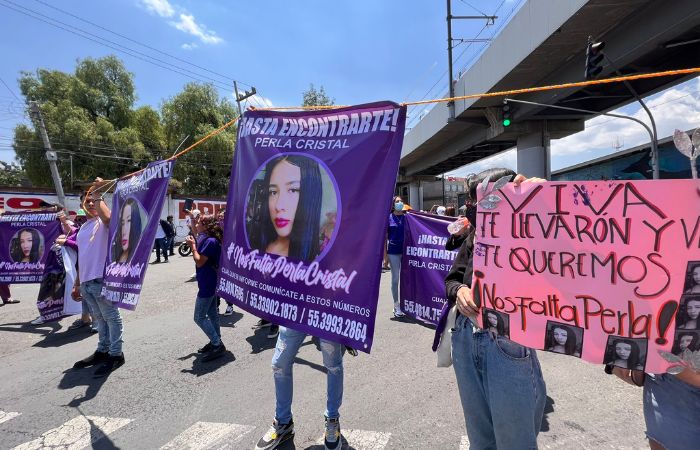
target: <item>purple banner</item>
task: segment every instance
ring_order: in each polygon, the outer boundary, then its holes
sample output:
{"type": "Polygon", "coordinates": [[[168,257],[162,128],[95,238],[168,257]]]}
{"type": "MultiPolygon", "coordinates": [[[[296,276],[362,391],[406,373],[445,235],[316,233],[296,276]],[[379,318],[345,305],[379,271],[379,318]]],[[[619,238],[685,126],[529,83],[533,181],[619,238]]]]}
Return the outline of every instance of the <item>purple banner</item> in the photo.
{"type": "Polygon", "coordinates": [[[168,185],[173,169],[174,161],[153,161],[142,171],[117,183],[113,197],[112,212],[109,228],[109,248],[104,275],[103,296],[123,309],[135,310],[138,303],[144,278],[154,244],[157,229],[160,225],[161,212],[167,192],[168,185]]]}
{"type": "Polygon", "coordinates": [[[60,233],[60,224],[56,219],[56,213],[30,212],[22,212],[18,213],[6,213],[0,216],[0,282],[13,284],[26,283],[37,283],[41,282],[51,247],[60,233]]]}
{"type": "Polygon", "coordinates": [[[56,321],[63,317],[66,271],[65,273],[64,264],[60,250],[58,252],[51,248],[47,248],[47,257],[43,277],[39,289],[39,293],[37,299],[37,306],[40,315],[44,322],[56,321]]]}
{"type": "Polygon", "coordinates": [[[400,279],[400,295],[402,311],[409,316],[421,321],[437,325],[442,307],[447,302],[445,284],[444,280],[449,271],[458,251],[445,251],[445,244],[450,235],[446,227],[457,218],[410,212],[406,215],[404,233],[404,252],[402,257],[400,279]]]}
{"type": "Polygon", "coordinates": [[[367,352],[371,350],[378,297],[380,268],[386,231],[389,200],[393,191],[404,133],[406,109],[390,101],[330,110],[298,112],[248,111],[239,124],[238,143],[232,167],[225,222],[224,244],[219,273],[218,293],[221,297],[258,316],[278,324],[367,352]]]}

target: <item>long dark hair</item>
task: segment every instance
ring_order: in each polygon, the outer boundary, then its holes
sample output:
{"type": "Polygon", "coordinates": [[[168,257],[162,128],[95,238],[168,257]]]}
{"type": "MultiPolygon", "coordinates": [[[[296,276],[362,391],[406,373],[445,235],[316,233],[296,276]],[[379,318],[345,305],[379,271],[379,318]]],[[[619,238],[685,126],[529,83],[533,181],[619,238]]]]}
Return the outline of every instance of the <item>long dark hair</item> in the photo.
{"type": "Polygon", "coordinates": [[[505,325],[502,316],[494,310],[484,309],[484,313],[483,320],[485,329],[491,328],[491,324],[488,320],[488,314],[492,314],[496,316],[497,320],[496,330],[499,336],[506,336],[505,325]]]}
{"type": "Polygon", "coordinates": [[[32,247],[29,256],[29,262],[32,263],[38,262],[40,258],[40,245],[41,245],[39,232],[33,228],[23,228],[16,234],[16,238],[12,239],[11,246],[11,257],[16,262],[21,262],[24,257],[24,255],[22,251],[20,242],[22,233],[30,233],[32,237],[32,247]]]}
{"type": "Polygon", "coordinates": [[[691,263],[690,266],[690,270],[687,272],[685,286],[685,291],[689,291],[693,289],[696,285],[696,284],[693,278],[693,274],[696,269],[700,268],[700,263],[691,263]]]}
{"type": "Polygon", "coordinates": [[[634,340],[620,339],[614,339],[611,345],[607,347],[604,363],[614,364],[618,357],[616,350],[617,343],[622,343],[629,344],[631,348],[630,354],[627,360],[627,369],[635,369],[643,364],[640,363],[640,349],[638,344],[634,340]]]}
{"type": "Polygon", "coordinates": [[[577,351],[577,342],[576,337],[572,329],[566,325],[558,324],[554,324],[546,335],[547,341],[545,344],[545,349],[548,350],[552,349],[558,344],[554,338],[554,330],[558,328],[563,330],[567,333],[567,337],[566,341],[564,345],[565,355],[574,355],[577,351]]]}
{"type": "Polygon", "coordinates": [[[137,247],[142,230],[141,215],[139,205],[133,198],[128,198],[121,208],[115,234],[112,244],[112,260],[117,263],[123,251],[121,247],[121,221],[124,210],[127,205],[131,206],[131,225],[129,235],[129,241],[126,262],[130,261],[137,247]]]}
{"type": "Polygon", "coordinates": [[[284,161],[300,168],[300,188],[299,199],[290,236],[290,242],[288,256],[306,262],[311,262],[320,252],[320,228],[322,195],[323,191],[321,175],[318,163],[309,157],[292,155],[276,157],[266,165],[263,183],[264,194],[260,200],[263,204],[260,210],[260,225],[262,229],[258,236],[254,236],[254,241],[250,244],[264,253],[269,244],[277,239],[277,233],[272,223],[268,203],[268,191],[272,172],[276,165],[284,161]]]}
{"type": "MultiPolygon", "coordinates": [[[[691,319],[687,312],[687,306],[691,301],[695,301],[700,302],[700,296],[689,296],[685,301],[683,305],[679,310],[677,314],[676,326],[680,326],[684,325],[691,320],[691,319]]],[[[700,331],[700,316],[696,320],[696,324],[695,329],[700,331]]]]}
{"type": "Polygon", "coordinates": [[[210,237],[214,237],[220,244],[223,240],[223,231],[219,222],[217,216],[209,214],[200,216],[199,221],[199,225],[204,229],[204,233],[210,237]]]}
{"type": "Polygon", "coordinates": [[[680,344],[681,337],[690,336],[693,338],[687,348],[691,351],[695,351],[700,350],[700,344],[699,340],[698,333],[690,331],[691,332],[681,332],[677,334],[675,342],[672,349],[672,353],[678,355],[681,353],[680,344]]]}

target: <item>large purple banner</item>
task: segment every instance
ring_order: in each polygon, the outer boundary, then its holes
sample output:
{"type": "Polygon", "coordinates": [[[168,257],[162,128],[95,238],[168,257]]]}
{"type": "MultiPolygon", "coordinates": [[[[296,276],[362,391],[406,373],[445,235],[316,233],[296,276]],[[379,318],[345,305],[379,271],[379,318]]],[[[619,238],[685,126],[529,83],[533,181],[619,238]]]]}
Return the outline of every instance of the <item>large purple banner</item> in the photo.
{"type": "Polygon", "coordinates": [[[60,233],[60,224],[56,219],[56,213],[30,212],[0,214],[0,282],[16,284],[23,283],[38,283],[42,281],[44,270],[51,247],[60,233]]]}
{"type": "Polygon", "coordinates": [[[372,347],[383,245],[385,239],[389,205],[397,171],[405,126],[406,108],[391,102],[382,102],[330,110],[303,112],[248,111],[239,124],[238,144],[232,167],[225,222],[223,253],[220,263],[218,293],[221,297],[258,316],[284,326],[368,352],[372,347]]]}
{"type": "Polygon", "coordinates": [[[167,192],[168,185],[175,161],[153,161],[142,171],[117,183],[113,198],[112,213],[109,229],[109,250],[106,263],[102,295],[122,309],[135,310],[138,303],[143,282],[154,242],[157,229],[160,225],[161,212],[167,192]]]}
{"type": "Polygon", "coordinates": [[[447,301],[444,279],[449,271],[458,252],[445,250],[445,244],[450,235],[446,227],[457,219],[456,218],[409,212],[406,216],[404,234],[404,252],[402,258],[400,280],[400,289],[401,309],[410,317],[432,324],[438,324],[442,307],[447,301]]]}
{"type": "Polygon", "coordinates": [[[65,273],[64,264],[60,250],[57,252],[52,248],[47,250],[47,259],[45,265],[43,277],[40,284],[37,300],[37,306],[40,315],[44,322],[56,321],[63,317],[66,271],[65,273]]]}

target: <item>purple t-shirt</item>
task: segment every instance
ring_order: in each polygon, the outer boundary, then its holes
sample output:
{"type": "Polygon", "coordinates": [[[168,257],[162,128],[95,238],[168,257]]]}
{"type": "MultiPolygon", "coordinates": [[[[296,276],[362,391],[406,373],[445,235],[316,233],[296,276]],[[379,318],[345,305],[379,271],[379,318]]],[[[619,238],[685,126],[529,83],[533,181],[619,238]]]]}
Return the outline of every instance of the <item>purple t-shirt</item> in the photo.
{"type": "Polygon", "coordinates": [[[196,268],[196,276],[199,290],[198,297],[211,297],[215,295],[218,268],[221,250],[221,245],[217,239],[213,237],[205,237],[198,244],[197,249],[200,254],[208,258],[204,265],[196,268]]]}
{"type": "Polygon", "coordinates": [[[101,219],[95,217],[90,219],[82,225],[77,234],[76,239],[78,250],[78,256],[79,278],[81,283],[96,279],[101,279],[103,276],[108,250],[109,233],[108,226],[101,221],[101,219]]]}
{"type": "Polygon", "coordinates": [[[404,232],[404,223],[405,215],[398,215],[390,213],[389,217],[388,232],[388,241],[387,254],[403,254],[404,232]]]}

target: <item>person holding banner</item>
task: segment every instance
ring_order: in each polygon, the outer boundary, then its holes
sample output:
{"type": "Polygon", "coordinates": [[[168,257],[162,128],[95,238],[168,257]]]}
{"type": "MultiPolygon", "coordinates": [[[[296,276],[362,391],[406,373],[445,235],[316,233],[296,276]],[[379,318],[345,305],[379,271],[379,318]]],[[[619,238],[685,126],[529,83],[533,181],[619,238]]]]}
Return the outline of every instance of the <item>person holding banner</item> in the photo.
{"type": "Polygon", "coordinates": [[[0,299],[2,300],[2,304],[15,304],[20,303],[20,301],[12,298],[10,290],[10,285],[5,283],[0,283],[0,299]]]}
{"type": "Polygon", "coordinates": [[[83,201],[83,208],[87,213],[89,218],[81,227],[76,237],[78,248],[78,276],[75,282],[72,295],[74,299],[81,297],[86,301],[97,325],[99,337],[96,351],[88,357],[75,363],[74,368],[84,368],[101,364],[93,375],[97,378],[105,377],[126,363],[122,350],[123,323],[119,309],[102,295],[103,280],[105,265],[109,248],[109,224],[111,216],[111,210],[105,203],[100,195],[93,190],[102,186],[102,179],[97,178],[90,191],[83,201]]]}
{"type": "Polygon", "coordinates": [[[200,216],[195,225],[198,236],[203,236],[197,240],[192,236],[187,236],[186,242],[192,250],[192,256],[196,266],[196,276],[199,290],[196,299],[194,315],[194,321],[202,329],[209,339],[209,343],[197,351],[204,354],[203,361],[207,362],[223,356],[226,349],[221,340],[221,334],[215,292],[216,288],[217,274],[221,252],[221,244],[223,237],[223,232],[215,216],[211,215],[200,216]]]}
{"type": "MultiPolygon", "coordinates": [[[[539,362],[535,351],[489,331],[477,329],[477,318],[482,305],[476,303],[472,293],[473,256],[476,225],[473,226],[462,245],[445,282],[449,306],[456,305],[458,313],[455,325],[452,331],[452,358],[468,434],[471,449],[492,449],[537,448],[537,438],[544,415],[546,388],[539,362]]],[[[525,181],[539,182],[544,180],[534,178],[528,180],[508,169],[489,169],[471,177],[467,183],[470,202],[466,215],[470,223],[476,224],[477,218],[476,210],[477,186],[487,178],[494,181],[509,175],[517,185],[525,181]]]]}
{"type": "Polygon", "coordinates": [[[401,269],[401,262],[403,251],[405,225],[404,224],[404,204],[400,196],[395,196],[392,201],[393,209],[389,215],[387,235],[387,255],[389,259],[391,272],[391,289],[394,305],[393,317],[400,318],[405,316],[400,306],[399,291],[399,280],[401,269]]]}

